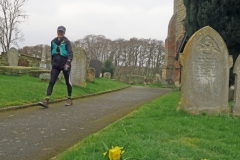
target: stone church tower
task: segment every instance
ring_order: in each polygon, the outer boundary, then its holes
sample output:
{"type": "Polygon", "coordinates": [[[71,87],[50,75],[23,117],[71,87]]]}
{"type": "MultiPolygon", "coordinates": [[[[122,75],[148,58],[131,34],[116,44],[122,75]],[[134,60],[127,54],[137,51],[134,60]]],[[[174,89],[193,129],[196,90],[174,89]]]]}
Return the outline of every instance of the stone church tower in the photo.
{"type": "Polygon", "coordinates": [[[165,55],[164,66],[162,72],[162,79],[165,80],[169,81],[170,80],[173,84],[178,85],[180,82],[180,67],[179,63],[175,59],[178,49],[181,43],[184,36],[185,30],[182,23],[186,15],[186,9],[183,3],[183,0],[174,0],[174,12],[172,17],[169,23],[168,30],[168,35],[165,41],[165,55]]]}

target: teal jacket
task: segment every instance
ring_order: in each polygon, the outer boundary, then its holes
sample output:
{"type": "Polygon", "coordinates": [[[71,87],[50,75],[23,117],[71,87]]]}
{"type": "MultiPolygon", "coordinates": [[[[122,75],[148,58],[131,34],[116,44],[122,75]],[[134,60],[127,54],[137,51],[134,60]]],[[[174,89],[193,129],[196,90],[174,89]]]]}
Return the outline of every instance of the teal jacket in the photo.
{"type": "Polygon", "coordinates": [[[68,60],[72,61],[73,55],[71,44],[69,40],[65,37],[62,37],[64,38],[59,41],[58,42],[58,38],[53,39],[51,42],[51,51],[52,57],[57,54],[59,54],[64,57],[67,57],[68,60]]]}

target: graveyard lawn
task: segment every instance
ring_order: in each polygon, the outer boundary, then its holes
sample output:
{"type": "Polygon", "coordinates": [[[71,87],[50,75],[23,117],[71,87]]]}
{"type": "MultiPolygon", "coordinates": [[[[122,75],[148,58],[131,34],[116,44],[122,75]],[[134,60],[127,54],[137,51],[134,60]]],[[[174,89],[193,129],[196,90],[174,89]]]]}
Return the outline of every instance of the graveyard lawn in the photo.
{"type": "Polygon", "coordinates": [[[210,160],[217,159],[240,159],[240,118],[233,117],[228,115],[209,116],[205,114],[197,115],[191,115],[184,112],[175,112],[180,98],[180,91],[174,91],[145,104],[141,107],[122,119],[110,125],[99,132],[88,137],[58,157],[56,159],[65,160],[79,159],[84,160],[99,160],[104,159],[103,154],[105,150],[103,145],[102,140],[108,145],[118,146],[122,147],[126,145],[124,149],[126,154],[124,158],[132,157],[147,160],[155,160],[192,159],[199,160],[206,159],[210,160]]]}
{"type": "MultiPolygon", "coordinates": [[[[45,99],[46,89],[47,91],[48,82],[44,82],[39,80],[38,78],[30,77],[29,75],[15,76],[0,75],[0,108],[11,106],[26,104],[32,103],[36,103],[41,100],[45,99]]],[[[83,95],[95,93],[100,92],[126,87],[129,85],[115,81],[103,78],[96,78],[94,82],[95,83],[87,82],[87,87],[85,88],[73,86],[73,92],[72,97],[83,95]]],[[[53,93],[50,100],[65,98],[67,93],[66,85],[64,80],[60,81],[62,82],[57,82],[54,87],[53,93]]]]}

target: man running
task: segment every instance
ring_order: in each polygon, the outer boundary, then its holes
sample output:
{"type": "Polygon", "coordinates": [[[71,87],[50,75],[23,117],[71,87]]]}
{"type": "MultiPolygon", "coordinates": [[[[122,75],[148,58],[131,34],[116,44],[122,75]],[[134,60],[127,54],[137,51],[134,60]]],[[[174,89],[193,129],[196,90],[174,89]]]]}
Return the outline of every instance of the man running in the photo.
{"type": "Polygon", "coordinates": [[[62,71],[64,76],[67,87],[68,95],[67,101],[64,106],[69,106],[73,104],[71,96],[72,92],[72,85],[70,79],[71,63],[73,56],[73,54],[71,44],[69,40],[65,36],[66,28],[63,26],[59,26],[57,29],[57,37],[52,40],[51,43],[51,55],[52,53],[51,59],[52,67],[51,74],[51,78],[49,83],[45,100],[37,103],[43,107],[48,108],[49,100],[53,90],[53,88],[56,82],[60,72],[62,71]]]}

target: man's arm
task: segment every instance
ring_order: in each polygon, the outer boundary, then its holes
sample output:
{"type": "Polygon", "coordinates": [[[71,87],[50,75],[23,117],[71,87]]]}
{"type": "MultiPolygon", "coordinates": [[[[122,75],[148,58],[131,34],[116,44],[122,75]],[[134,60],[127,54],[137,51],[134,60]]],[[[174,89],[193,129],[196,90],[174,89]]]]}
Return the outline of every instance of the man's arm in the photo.
{"type": "Polygon", "coordinates": [[[73,58],[73,53],[71,43],[70,41],[67,41],[66,46],[66,48],[68,52],[68,61],[71,62],[73,58]]]}
{"type": "Polygon", "coordinates": [[[50,49],[51,57],[51,65],[52,63],[53,58],[52,51],[53,49],[52,42],[51,40],[51,51],[50,49]]]}

